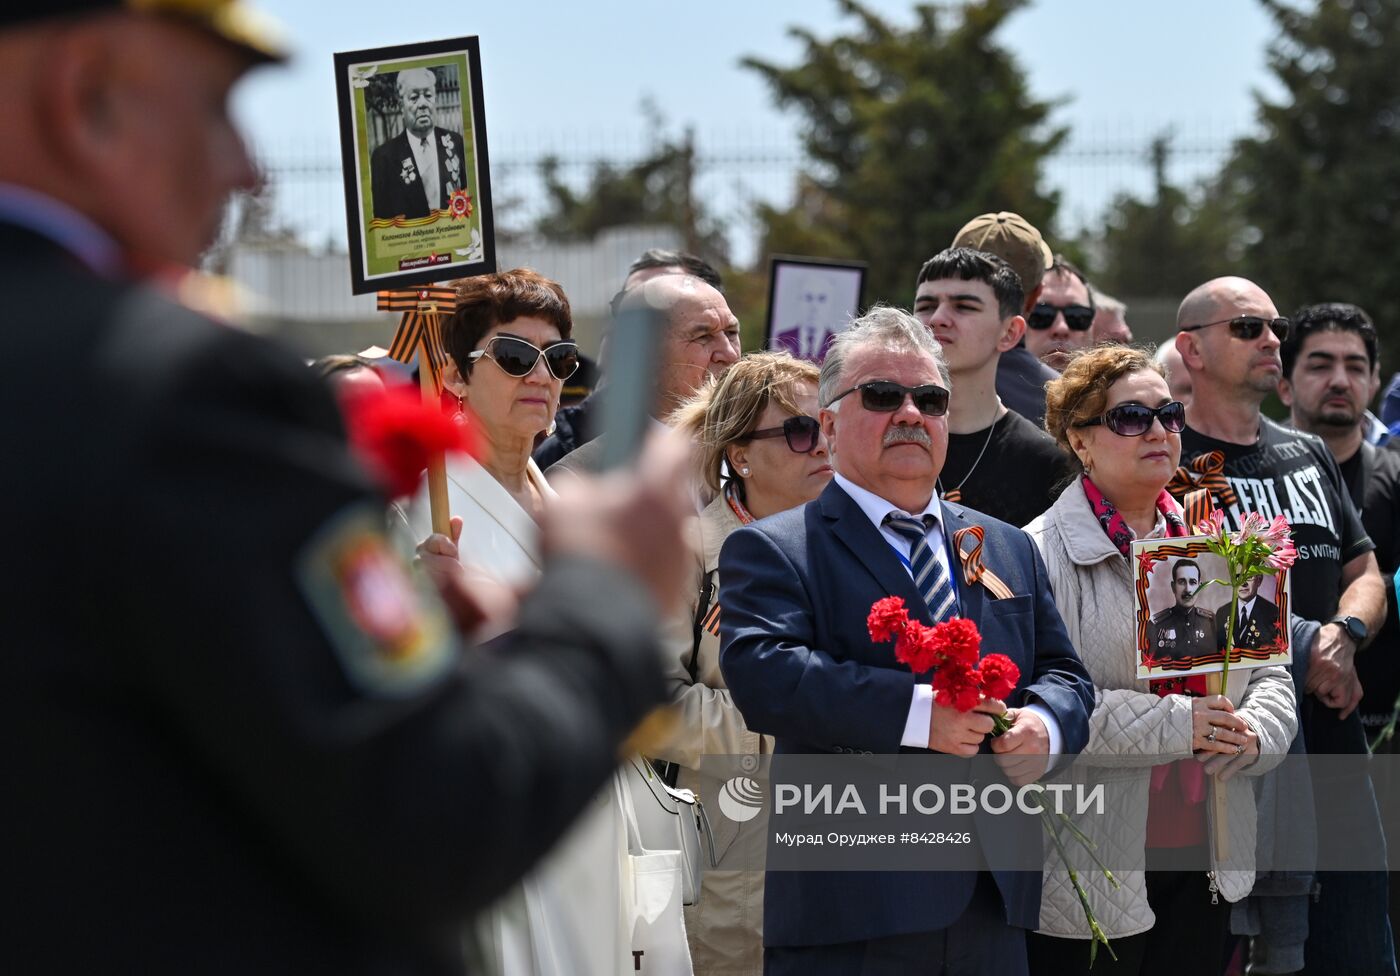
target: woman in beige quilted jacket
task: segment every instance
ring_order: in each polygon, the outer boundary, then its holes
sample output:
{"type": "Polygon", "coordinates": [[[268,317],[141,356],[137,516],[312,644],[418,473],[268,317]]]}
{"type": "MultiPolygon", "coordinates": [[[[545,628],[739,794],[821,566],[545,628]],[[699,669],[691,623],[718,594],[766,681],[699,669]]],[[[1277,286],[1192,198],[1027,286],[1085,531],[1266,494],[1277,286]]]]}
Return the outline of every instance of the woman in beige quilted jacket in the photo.
{"type": "Polygon", "coordinates": [[[816,423],[818,367],[783,353],[751,353],[732,366],[718,382],[711,382],[671,416],[672,426],[695,441],[698,476],[713,499],[700,515],[698,554],[691,602],[669,629],[667,664],[678,721],[673,737],[652,756],[681,766],[677,785],[698,792],[710,813],[719,869],[705,871],[699,903],[686,909],[685,919],[695,973],[710,976],[758,976],[762,973],[763,819],[739,824],[723,813],[717,797],[727,780],[713,771],[740,756],[740,772],[772,749],[772,740],[748,730],[725,685],[719,666],[718,556],[725,538],[743,524],[814,500],[832,479],[827,444],[816,423]],[[715,756],[710,768],[703,761],[715,756]]]}
{"type": "MultiPolygon", "coordinates": [[[[1097,690],[1089,742],[1068,776],[1105,785],[1109,814],[1076,821],[1109,865],[1146,864],[1147,870],[1114,871],[1122,887],[1114,889],[1100,872],[1080,871],[1092,908],[1119,959],[1116,963],[1101,949],[1092,973],[1218,975],[1227,936],[1228,904],[1247,896],[1253,884],[1255,808],[1249,780],[1279,763],[1297,729],[1293,681],[1282,667],[1231,670],[1225,696],[1206,695],[1203,676],[1147,681],[1137,680],[1131,568],[1128,553],[1131,539],[1186,535],[1179,506],[1164,489],[1178,462],[1185,408],[1172,400],[1161,368],[1139,350],[1116,345],[1086,350],[1047,389],[1046,429],[1082,464],[1083,472],[1027,530],[1041,550],[1058,608],[1097,690]],[[1218,864],[1210,840],[1207,762],[1226,767],[1230,860],[1218,864]],[[1164,870],[1163,866],[1209,863],[1212,870],[1164,870]]],[[[1089,931],[1083,912],[1057,855],[1046,859],[1039,931],[1027,941],[1032,975],[1089,972],[1089,931]]]]}

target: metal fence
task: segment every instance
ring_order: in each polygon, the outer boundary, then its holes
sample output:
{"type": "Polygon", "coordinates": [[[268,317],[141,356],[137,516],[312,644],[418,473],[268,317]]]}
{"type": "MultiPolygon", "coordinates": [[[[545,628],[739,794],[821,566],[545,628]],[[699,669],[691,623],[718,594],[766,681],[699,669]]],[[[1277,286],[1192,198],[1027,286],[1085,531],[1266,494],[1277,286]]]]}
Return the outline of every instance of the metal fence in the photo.
{"type": "MultiPolygon", "coordinates": [[[[327,273],[281,275],[298,295],[262,294],[261,309],[302,309],[291,317],[345,321],[364,317],[365,302],[348,298],[348,276],[338,272],[346,244],[345,211],[340,162],[334,146],[255,146],[268,189],[252,208],[245,199],[229,226],[223,250],[273,247],[297,253],[298,268],[319,257],[328,268],[327,273]]],[[[540,164],[548,157],[556,161],[556,176],[582,192],[600,163],[620,170],[650,157],[665,134],[593,130],[552,135],[528,134],[492,140],[490,162],[499,251],[504,263],[524,250],[536,255],[541,243],[533,231],[547,210],[540,164]]],[[[721,222],[734,264],[753,267],[760,258],[755,206],[761,202],[781,207],[790,204],[804,159],[799,143],[781,132],[741,130],[695,136],[693,197],[721,222]]],[[[1094,229],[1115,195],[1126,192],[1148,197],[1154,184],[1150,142],[1159,132],[1139,122],[1079,131],[1045,166],[1045,189],[1060,191],[1060,226],[1049,229],[1051,237],[1094,229]]],[[[1219,169],[1242,126],[1204,124],[1174,138],[1167,173],[1171,181],[1182,186],[1219,169]]],[[[609,252],[602,261],[572,255],[570,268],[538,268],[579,292],[604,292],[616,282],[569,281],[599,268],[620,278],[627,256],[609,252]]],[[[237,260],[222,264],[236,275],[237,260]]],[[[257,288],[267,288],[265,274],[257,288]]]]}

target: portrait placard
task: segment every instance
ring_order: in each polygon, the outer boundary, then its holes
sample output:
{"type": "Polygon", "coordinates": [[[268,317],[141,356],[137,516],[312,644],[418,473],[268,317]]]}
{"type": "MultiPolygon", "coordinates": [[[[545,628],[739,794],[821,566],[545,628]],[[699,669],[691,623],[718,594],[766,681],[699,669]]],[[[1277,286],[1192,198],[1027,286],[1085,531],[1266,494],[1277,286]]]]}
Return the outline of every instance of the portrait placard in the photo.
{"type": "Polygon", "coordinates": [[[786,350],[796,357],[820,364],[833,337],[848,326],[861,309],[866,268],[865,263],[775,255],[771,260],[769,300],[764,349],[786,350]]]}
{"type": "Polygon", "coordinates": [[[1291,640],[1288,624],[1291,601],[1290,571],[1256,578],[1241,586],[1238,605],[1232,620],[1227,561],[1209,550],[1205,537],[1191,537],[1133,541],[1131,553],[1136,578],[1134,594],[1137,676],[1142,680],[1221,672],[1223,666],[1228,627],[1234,627],[1234,648],[1229,666],[1233,669],[1291,664],[1291,640]]]}
{"type": "Polygon", "coordinates": [[[393,289],[494,272],[495,266],[494,235],[478,38],[469,37],[334,54],[353,293],[393,289]]]}

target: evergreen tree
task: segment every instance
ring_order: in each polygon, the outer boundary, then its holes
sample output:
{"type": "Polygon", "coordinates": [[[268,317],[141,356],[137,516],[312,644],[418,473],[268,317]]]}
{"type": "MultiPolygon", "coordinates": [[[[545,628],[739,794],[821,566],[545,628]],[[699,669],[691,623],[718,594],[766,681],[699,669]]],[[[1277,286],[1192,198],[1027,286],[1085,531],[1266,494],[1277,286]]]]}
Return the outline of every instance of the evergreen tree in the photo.
{"type": "Polygon", "coordinates": [[[765,252],[862,259],[870,263],[866,298],[910,306],[917,269],[926,258],[946,247],[966,220],[985,211],[1015,210],[1046,233],[1055,216],[1059,197],[1039,189],[1043,164],[1066,134],[1046,123],[1054,105],[1031,98],[1022,69],[994,37],[999,28],[1026,0],[971,0],[955,16],[934,4],[916,4],[914,25],[906,29],[888,23],[855,0],[837,0],[843,13],[857,21],[854,32],[825,41],[796,26],[789,32],[806,46],[803,54],[792,67],[748,57],[743,63],[763,75],[780,105],[797,110],[805,119],[804,148],[810,161],[799,179],[796,203],[787,209],[759,207],[765,252]]]}
{"type": "Polygon", "coordinates": [[[1400,278],[1395,271],[1392,250],[1400,239],[1400,58],[1400,0],[1330,0],[1298,10],[1275,0],[1262,0],[1281,32],[1269,49],[1269,67],[1287,93],[1280,101],[1259,100],[1260,135],[1240,142],[1225,175],[1225,190],[1237,196],[1246,225],[1245,271],[1274,297],[1283,315],[1304,303],[1347,300],[1368,309],[1381,332],[1391,365],[1400,360],[1400,278]]]}
{"type": "Polygon", "coordinates": [[[1094,280],[1108,292],[1122,297],[1179,299],[1191,289],[1209,278],[1239,270],[1241,255],[1238,220],[1219,179],[1208,180],[1189,191],[1171,183],[1166,177],[1171,151],[1171,137],[1163,133],[1152,141],[1148,157],[1154,173],[1154,194],[1150,202],[1125,193],[1115,197],[1108,210],[1101,234],[1087,246],[1099,256],[1094,280]]]}

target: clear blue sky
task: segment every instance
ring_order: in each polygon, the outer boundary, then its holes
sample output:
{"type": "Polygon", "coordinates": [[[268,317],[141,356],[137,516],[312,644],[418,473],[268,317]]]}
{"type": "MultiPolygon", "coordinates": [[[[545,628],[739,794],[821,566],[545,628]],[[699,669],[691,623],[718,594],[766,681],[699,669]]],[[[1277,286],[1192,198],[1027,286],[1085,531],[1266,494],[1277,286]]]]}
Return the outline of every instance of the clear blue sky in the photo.
{"type": "MultiPolygon", "coordinates": [[[[481,38],[487,123],[493,154],[519,146],[597,141],[606,132],[633,139],[643,134],[638,105],[650,97],[674,126],[693,124],[700,140],[790,142],[798,121],[776,110],[758,77],[738,64],[745,54],[790,64],[801,51],[786,29],[796,23],[824,38],[851,26],[830,0],[711,0],[703,4],[536,2],[532,0],[422,0],[394,5],[363,0],[256,0],[286,27],[297,56],[289,67],[259,71],[239,90],[235,109],[253,143],[266,153],[335,156],[338,144],[332,52],[472,34],[481,38]]],[[[1089,145],[1144,140],[1171,125],[1184,145],[1193,141],[1222,144],[1249,128],[1253,115],[1252,88],[1269,89],[1264,47],[1273,32],[1267,17],[1253,0],[1177,0],[1173,4],[1042,0],[1010,19],[1002,38],[1019,56],[1037,97],[1064,100],[1055,117],[1089,145]]],[[[1076,179],[1048,176],[1065,191],[1062,223],[1082,222],[1101,210],[1113,189],[1144,187],[1145,168],[1136,165],[1076,179]]],[[[868,4],[894,23],[911,20],[910,4],[873,0],[868,4]]],[[[1191,175],[1191,161],[1184,157],[1174,175],[1191,175]]]]}

